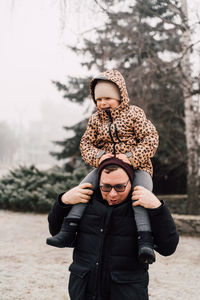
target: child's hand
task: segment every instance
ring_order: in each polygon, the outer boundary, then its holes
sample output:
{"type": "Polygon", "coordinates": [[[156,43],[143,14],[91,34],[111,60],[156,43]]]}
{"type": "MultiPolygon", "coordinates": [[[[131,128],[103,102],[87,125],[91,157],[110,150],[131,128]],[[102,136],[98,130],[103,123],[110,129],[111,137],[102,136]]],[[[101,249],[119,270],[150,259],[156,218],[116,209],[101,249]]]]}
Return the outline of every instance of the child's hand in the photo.
{"type": "Polygon", "coordinates": [[[125,154],[116,154],[116,156],[119,160],[120,159],[125,162],[131,165],[131,163],[125,154]]]}
{"type": "Polygon", "coordinates": [[[114,157],[115,156],[111,153],[107,153],[103,155],[102,156],[99,160],[99,164],[106,159],[114,157]]]}

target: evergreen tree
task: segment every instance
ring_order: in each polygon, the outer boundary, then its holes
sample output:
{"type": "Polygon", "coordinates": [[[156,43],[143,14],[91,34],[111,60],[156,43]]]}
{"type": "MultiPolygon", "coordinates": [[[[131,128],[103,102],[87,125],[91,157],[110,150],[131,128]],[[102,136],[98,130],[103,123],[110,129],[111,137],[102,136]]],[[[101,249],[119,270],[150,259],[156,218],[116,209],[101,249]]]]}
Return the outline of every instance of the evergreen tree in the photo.
{"type": "MultiPolygon", "coordinates": [[[[84,46],[80,48],[74,47],[73,50],[78,54],[83,55],[88,58],[82,63],[91,73],[95,70],[102,71],[113,67],[119,70],[125,77],[129,93],[131,104],[137,105],[144,109],[148,117],[155,125],[160,135],[160,145],[154,160],[154,171],[155,191],[168,193],[173,192],[185,192],[186,168],[186,151],[184,113],[184,102],[182,80],[181,60],[182,54],[182,46],[181,39],[185,29],[183,14],[179,2],[172,0],[145,0],[141,1],[135,1],[135,4],[130,4],[121,11],[117,11],[117,1],[109,1],[110,6],[109,10],[104,11],[107,15],[107,20],[103,28],[99,29],[95,29],[95,35],[90,39],[84,39],[84,46]]],[[[91,78],[70,78],[67,85],[60,84],[59,82],[55,82],[56,86],[64,92],[64,97],[74,102],[83,103],[88,96],[89,91],[88,86],[91,78]]],[[[74,130],[74,137],[58,143],[63,147],[62,153],[53,153],[60,159],[73,157],[73,163],[76,157],[80,160],[78,148],[81,136],[84,130],[83,121],[72,128],[65,128],[74,130]]]]}
{"type": "Polygon", "coordinates": [[[32,165],[31,167],[20,166],[1,178],[0,183],[0,209],[7,209],[17,211],[30,211],[34,212],[47,213],[51,208],[58,194],[62,192],[70,189],[76,185],[86,173],[84,168],[77,168],[77,170],[73,172],[73,176],[68,172],[64,172],[63,168],[55,167],[46,171],[42,171],[32,165]]]}
{"type": "MultiPolygon", "coordinates": [[[[85,130],[87,123],[87,119],[80,122],[74,126],[65,126],[64,129],[68,131],[69,130],[73,131],[74,133],[73,137],[65,139],[64,141],[60,141],[54,142],[57,144],[61,146],[62,146],[63,150],[59,153],[51,152],[51,154],[57,158],[59,160],[67,158],[71,158],[65,163],[65,170],[71,172],[77,167],[84,166],[82,163],[80,156],[80,150],[79,148],[80,140],[85,130]]],[[[90,168],[88,168],[85,166],[88,170],[88,172],[90,168]]]]}

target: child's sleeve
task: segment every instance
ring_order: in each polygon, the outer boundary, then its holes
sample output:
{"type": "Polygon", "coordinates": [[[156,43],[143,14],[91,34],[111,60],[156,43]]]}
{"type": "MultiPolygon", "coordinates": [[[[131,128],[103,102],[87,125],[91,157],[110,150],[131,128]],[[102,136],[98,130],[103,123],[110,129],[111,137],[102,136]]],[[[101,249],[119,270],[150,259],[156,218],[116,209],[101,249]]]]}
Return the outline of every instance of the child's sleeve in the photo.
{"type": "Polygon", "coordinates": [[[151,121],[147,119],[145,114],[143,110],[137,107],[135,107],[135,117],[133,120],[133,132],[137,141],[137,145],[135,146],[131,152],[131,157],[129,158],[134,168],[136,168],[140,166],[152,157],[153,157],[157,149],[159,141],[159,138],[158,133],[155,127],[151,122],[151,121]]]}
{"type": "Polygon", "coordinates": [[[96,144],[98,133],[98,125],[96,124],[94,114],[90,117],[90,118],[85,132],[81,139],[80,146],[81,155],[83,160],[88,164],[95,167],[98,167],[98,163],[99,159],[98,160],[97,155],[100,151],[99,147],[98,149],[96,145],[96,144]]]}

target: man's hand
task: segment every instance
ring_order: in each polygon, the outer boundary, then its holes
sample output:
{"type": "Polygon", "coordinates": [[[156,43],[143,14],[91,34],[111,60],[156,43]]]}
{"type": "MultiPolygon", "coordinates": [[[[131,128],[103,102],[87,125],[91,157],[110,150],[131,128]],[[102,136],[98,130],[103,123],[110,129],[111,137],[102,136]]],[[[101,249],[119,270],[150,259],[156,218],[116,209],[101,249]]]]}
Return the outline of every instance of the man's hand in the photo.
{"type": "Polygon", "coordinates": [[[63,194],[61,201],[65,204],[70,204],[72,205],[80,203],[88,203],[93,193],[94,192],[90,189],[93,187],[92,184],[88,183],[84,183],[77,186],[75,187],[63,194]]]}
{"type": "Polygon", "coordinates": [[[152,192],[141,186],[136,186],[132,194],[132,200],[134,201],[132,205],[134,206],[138,206],[139,205],[149,209],[158,208],[160,205],[161,207],[161,202],[159,200],[152,192]]]}
{"type": "Polygon", "coordinates": [[[106,159],[114,157],[115,156],[111,153],[108,153],[103,155],[102,154],[101,158],[100,158],[98,163],[100,164],[100,163],[106,159]]]}
{"type": "Polygon", "coordinates": [[[125,154],[116,154],[116,156],[119,160],[120,159],[126,163],[130,164],[131,166],[131,163],[125,154]]]}

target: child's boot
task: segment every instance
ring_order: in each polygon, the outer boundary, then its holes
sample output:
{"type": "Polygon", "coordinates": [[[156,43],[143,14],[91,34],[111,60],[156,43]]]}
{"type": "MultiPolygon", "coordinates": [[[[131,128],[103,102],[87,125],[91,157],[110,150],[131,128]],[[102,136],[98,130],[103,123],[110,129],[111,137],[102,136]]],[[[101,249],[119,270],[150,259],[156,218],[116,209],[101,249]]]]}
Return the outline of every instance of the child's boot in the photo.
{"type": "Polygon", "coordinates": [[[76,223],[73,221],[66,218],[64,218],[61,229],[59,233],[52,237],[47,238],[46,243],[49,245],[61,248],[68,247],[73,247],[75,246],[77,231],[78,227],[78,223],[76,223]]]}
{"type": "Polygon", "coordinates": [[[153,245],[153,238],[151,232],[147,231],[139,231],[138,234],[138,257],[140,261],[140,262],[145,263],[151,264],[156,261],[153,245]]]}

